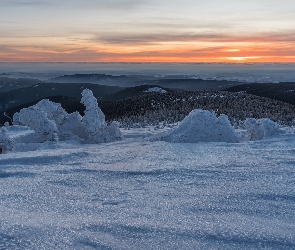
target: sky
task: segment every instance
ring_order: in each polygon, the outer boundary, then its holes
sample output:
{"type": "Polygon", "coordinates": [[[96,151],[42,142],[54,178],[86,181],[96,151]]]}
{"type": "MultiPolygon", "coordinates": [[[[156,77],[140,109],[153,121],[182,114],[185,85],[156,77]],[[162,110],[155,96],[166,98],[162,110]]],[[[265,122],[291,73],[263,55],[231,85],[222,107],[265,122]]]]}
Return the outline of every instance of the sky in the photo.
{"type": "Polygon", "coordinates": [[[0,0],[0,62],[295,62],[295,0],[290,0],[0,0]]]}

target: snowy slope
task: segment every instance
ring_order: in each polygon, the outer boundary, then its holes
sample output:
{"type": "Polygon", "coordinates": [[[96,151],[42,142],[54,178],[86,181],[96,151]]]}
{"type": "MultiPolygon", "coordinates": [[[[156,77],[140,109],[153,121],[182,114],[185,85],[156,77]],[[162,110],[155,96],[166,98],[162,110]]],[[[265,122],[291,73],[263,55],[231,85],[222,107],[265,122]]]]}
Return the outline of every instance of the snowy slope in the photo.
{"type": "MultiPolygon", "coordinates": [[[[139,135],[134,131],[126,131],[131,138],[118,142],[95,145],[82,145],[72,142],[66,142],[35,144],[35,151],[28,151],[24,144],[12,152],[0,155],[0,249],[295,249],[295,134],[286,134],[259,141],[242,143],[184,143],[152,142],[139,136],[148,132],[141,129],[139,135]]],[[[9,133],[22,134],[18,129],[9,133]]]]}

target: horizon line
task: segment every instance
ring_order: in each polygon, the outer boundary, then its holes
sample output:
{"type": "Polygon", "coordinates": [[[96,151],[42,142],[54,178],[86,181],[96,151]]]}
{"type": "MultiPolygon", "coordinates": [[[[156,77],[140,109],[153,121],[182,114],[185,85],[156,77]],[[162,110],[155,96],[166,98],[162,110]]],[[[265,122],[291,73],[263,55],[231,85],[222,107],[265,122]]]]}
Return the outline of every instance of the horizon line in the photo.
{"type": "Polygon", "coordinates": [[[165,63],[168,64],[291,64],[295,63],[295,61],[291,62],[277,61],[270,62],[270,61],[251,62],[233,61],[215,62],[217,61],[199,62],[181,62],[161,61],[162,62],[156,61],[149,61],[151,62],[143,61],[100,61],[94,62],[80,61],[76,62],[62,61],[58,61],[54,62],[46,61],[42,62],[38,61],[7,61],[0,61],[0,63],[87,63],[91,64],[100,63],[104,64],[113,63],[118,63],[141,64],[150,64],[148,63],[161,64],[165,63]]]}

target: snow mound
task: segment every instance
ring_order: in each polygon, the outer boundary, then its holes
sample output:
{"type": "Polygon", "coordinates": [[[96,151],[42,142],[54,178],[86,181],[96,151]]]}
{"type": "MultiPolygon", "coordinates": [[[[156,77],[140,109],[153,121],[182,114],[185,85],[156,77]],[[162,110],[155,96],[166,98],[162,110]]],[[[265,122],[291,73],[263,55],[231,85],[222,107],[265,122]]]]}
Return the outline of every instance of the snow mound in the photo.
{"type": "Polygon", "coordinates": [[[202,110],[197,109],[190,112],[190,114],[180,123],[178,127],[168,132],[155,137],[156,140],[163,140],[168,142],[181,143],[209,142],[222,142],[235,143],[239,142],[238,137],[230,123],[226,115],[221,115],[217,118],[213,112],[202,110]]]}
{"type": "Polygon", "coordinates": [[[0,147],[1,149],[9,151],[13,149],[15,143],[13,139],[8,135],[8,132],[6,128],[5,127],[1,127],[0,132],[0,147]]]}
{"type": "Polygon", "coordinates": [[[157,87],[154,87],[150,88],[142,92],[147,92],[145,93],[150,92],[165,93],[167,93],[167,91],[162,89],[163,88],[157,87]]]}
{"type": "Polygon", "coordinates": [[[277,135],[281,133],[281,131],[279,128],[278,124],[274,122],[267,118],[260,119],[248,118],[244,121],[244,125],[247,131],[247,139],[251,141],[260,140],[264,139],[264,138],[277,135]]]}

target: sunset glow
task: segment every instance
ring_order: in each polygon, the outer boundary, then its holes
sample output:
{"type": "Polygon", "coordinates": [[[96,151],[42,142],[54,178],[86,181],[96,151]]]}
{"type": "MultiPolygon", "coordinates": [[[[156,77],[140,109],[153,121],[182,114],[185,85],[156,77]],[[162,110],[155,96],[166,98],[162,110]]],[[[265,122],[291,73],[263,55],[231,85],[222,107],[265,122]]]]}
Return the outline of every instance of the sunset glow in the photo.
{"type": "Polygon", "coordinates": [[[187,0],[181,1],[165,1],[125,0],[96,1],[92,0],[83,1],[75,0],[66,5],[67,1],[47,0],[36,1],[30,0],[5,0],[0,2],[0,62],[27,62],[31,61],[42,62],[188,62],[295,62],[295,25],[295,1],[283,0],[279,1],[275,0],[259,2],[252,0],[247,1],[239,0],[218,1],[214,0],[208,2],[187,0]]]}

